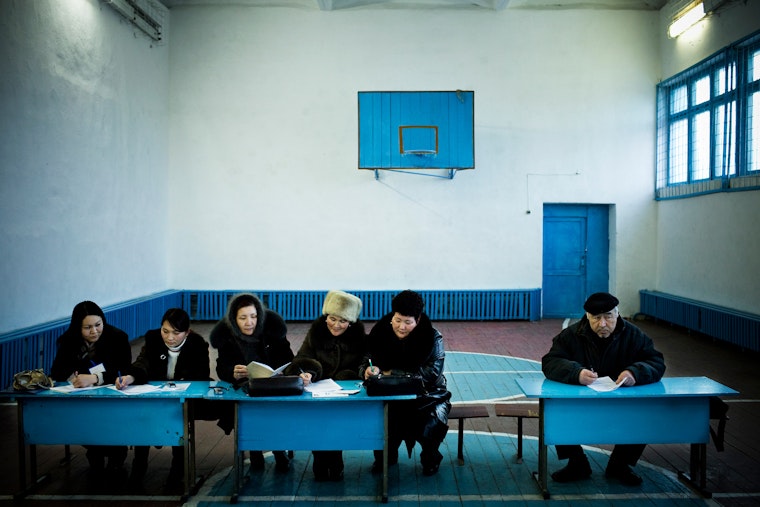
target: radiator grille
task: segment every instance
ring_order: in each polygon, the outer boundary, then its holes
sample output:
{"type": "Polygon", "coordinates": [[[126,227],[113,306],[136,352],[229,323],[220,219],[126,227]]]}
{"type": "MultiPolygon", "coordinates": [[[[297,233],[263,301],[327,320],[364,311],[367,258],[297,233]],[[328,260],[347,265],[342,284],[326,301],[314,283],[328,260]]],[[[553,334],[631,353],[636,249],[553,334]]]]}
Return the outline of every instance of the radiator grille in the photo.
{"type": "MultiPolygon", "coordinates": [[[[540,320],[540,289],[522,290],[456,291],[419,291],[426,303],[426,312],[432,320],[462,321],[471,320],[540,320]]],[[[321,307],[326,291],[251,291],[257,294],[265,305],[278,313],[287,321],[310,321],[321,314],[321,307]]],[[[184,306],[193,320],[218,320],[224,315],[228,301],[240,291],[184,291],[184,306]]],[[[348,290],[363,301],[361,319],[365,321],[376,321],[390,310],[392,297],[399,291],[360,291],[348,290]]]]}
{"type": "Polygon", "coordinates": [[[754,351],[760,351],[760,316],[664,293],[653,291],[641,290],[640,295],[640,313],[696,331],[717,339],[754,351]]]}

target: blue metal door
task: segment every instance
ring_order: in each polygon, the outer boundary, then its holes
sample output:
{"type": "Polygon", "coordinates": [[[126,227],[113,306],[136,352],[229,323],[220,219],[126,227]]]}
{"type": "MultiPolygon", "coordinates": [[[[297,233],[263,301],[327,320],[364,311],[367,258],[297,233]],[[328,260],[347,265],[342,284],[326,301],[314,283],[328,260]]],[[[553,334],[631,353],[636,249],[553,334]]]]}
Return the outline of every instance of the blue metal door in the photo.
{"type": "Polygon", "coordinates": [[[543,317],[550,318],[580,317],[583,313],[582,304],[591,293],[609,290],[609,213],[607,205],[545,204],[544,208],[543,237],[543,317]]]}

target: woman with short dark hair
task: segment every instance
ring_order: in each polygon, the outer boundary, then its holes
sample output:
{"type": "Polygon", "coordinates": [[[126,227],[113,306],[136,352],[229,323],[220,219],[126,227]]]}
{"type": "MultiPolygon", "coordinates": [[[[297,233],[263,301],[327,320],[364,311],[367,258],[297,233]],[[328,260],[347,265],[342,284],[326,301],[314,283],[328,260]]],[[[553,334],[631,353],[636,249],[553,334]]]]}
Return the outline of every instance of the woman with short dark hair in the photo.
{"type": "MultiPolygon", "coordinates": [[[[406,442],[409,454],[417,441],[421,446],[420,458],[424,476],[436,474],[443,457],[438,449],[448,430],[448,415],[451,408],[450,399],[451,395],[446,386],[446,379],[443,373],[445,355],[442,335],[433,325],[424,311],[424,301],[421,295],[415,291],[405,290],[395,296],[391,303],[392,311],[384,316],[373,326],[368,338],[368,354],[360,369],[363,379],[377,374],[392,375],[421,375],[426,393],[411,401],[389,402],[388,464],[396,464],[398,457],[398,449],[402,441],[406,442]]],[[[382,451],[375,451],[374,473],[382,470],[382,451]]]]}

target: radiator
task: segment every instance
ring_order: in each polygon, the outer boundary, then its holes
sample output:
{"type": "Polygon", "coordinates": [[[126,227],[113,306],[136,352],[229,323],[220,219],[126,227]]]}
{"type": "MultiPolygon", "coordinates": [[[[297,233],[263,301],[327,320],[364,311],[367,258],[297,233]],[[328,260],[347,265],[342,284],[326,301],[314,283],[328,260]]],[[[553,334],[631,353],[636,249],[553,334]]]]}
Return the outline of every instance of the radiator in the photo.
{"type": "Polygon", "coordinates": [[[667,322],[689,329],[752,351],[760,351],[760,316],[656,291],[641,290],[640,295],[640,313],[667,322]]]}
{"type": "MultiPolygon", "coordinates": [[[[540,319],[541,289],[519,290],[420,291],[426,304],[425,312],[433,320],[457,321],[508,320],[526,320],[535,321],[540,319]]],[[[267,307],[277,312],[287,321],[311,321],[321,314],[322,304],[327,291],[280,291],[252,290],[267,307]]],[[[184,300],[183,307],[190,313],[192,320],[218,320],[224,315],[228,301],[240,291],[188,291],[184,291],[184,300]]],[[[347,290],[362,300],[363,306],[360,318],[365,321],[375,321],[390,311],[392,298],[398,291],[373,291],[347,290]]]]}

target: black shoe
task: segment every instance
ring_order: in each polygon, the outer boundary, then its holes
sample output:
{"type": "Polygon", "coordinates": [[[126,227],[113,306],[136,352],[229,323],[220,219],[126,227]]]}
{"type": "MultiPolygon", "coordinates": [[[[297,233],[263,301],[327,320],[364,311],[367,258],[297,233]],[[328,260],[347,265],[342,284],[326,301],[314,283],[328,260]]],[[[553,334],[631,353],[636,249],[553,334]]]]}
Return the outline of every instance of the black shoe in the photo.
{"type": "Polygon", "coordinates": [[[431,465],[423,466],[423,475],[426,476],[430,476],[434,475],[438,472],[439,468],[439,464],[433,464],[435,465],[431,465]]]}
{"type": "Polygon", "coordinates": [[[278,451],[273,453],[275,457],[276,462],[275,467],[276,472],[283,473],[288,472],[290,467],[290,461],[285,452],[283,451],[278,451]]]}
{"type": "Polygon", "coordinates": [[[425,445],[420,455],[420,459],[424,476],[431,476],[436,474],[443,459],[443,455],[438,450],[438,445],[433,446],[429,445],[425,445]]]}
{"type": "Polygon", "coordinates": [[[314,477],[315,481],[320,482],[324,482],[329,480],[329,469],[325,466],[314,464],[313,469],[314,477]]]}
{"type": "Polygon", "coordinates": [[[551,476],[554,481],[562,483],[571,482],[587,479],[591,476],[592,472],[588,461],[584,456],[582,460],[576,460],[570,459],[567,465],[563,468],[551,474],[551,476]]]}
{"type": "MultiPolygon", "coordinates": [[[[377,474],[382,473],[383,467],[382,458],[376,459],[373,463],[371,470],[371,474],[377,474]]],[[[388,458],[388,467],[392,466],[397,464],[398,460],[398,456],[396,455],[395,460],[392,455],[388,458]]]]}
{"type": "Polygon", "coordinates": [[[250,459],[250,470],[263,470],[265,466],[265,462],[262,451],[249,451],[250,459]]]}
{"type": "Polygon", "coordinates": [[[608,478],[616,479],[626,486],[637,486],[641,485],[643,481],[641,477],[631,470],[631,468],[627,465],[616,465],[610,466],[609,464],[604,475],[608,478]]]}
{"type": "Polygon", "coordinates": [[[328,471],[328,480],[334,482],[339,482],[343,480],[344,476],[344,470],[343,465],[339,467],[331,468],[328,471]]]}
{"type": "Polygon", "coordinates": [[[165,488],[168,490],[181,490],[184,485],[184,470],[182,470],[172,467],[170,471],[165,484],[165,488]]]}

